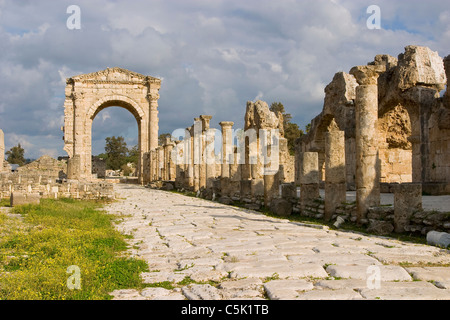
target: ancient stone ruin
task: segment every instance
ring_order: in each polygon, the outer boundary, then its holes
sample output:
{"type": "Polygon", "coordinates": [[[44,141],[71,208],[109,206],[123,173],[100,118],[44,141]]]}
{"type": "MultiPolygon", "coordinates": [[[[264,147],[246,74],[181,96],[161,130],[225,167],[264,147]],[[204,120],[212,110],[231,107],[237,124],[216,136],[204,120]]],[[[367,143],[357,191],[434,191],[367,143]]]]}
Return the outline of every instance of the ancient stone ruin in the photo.
{"type": "MultiPolygon", "coordinates": [[[[5,173],[0,176],[2,197],[10,196],[17,190],[27,193],[37,192],[42,196],[109,197],[113,186],[96,178],[104,176],[102,164],[92,160],[91,141],[92,120],[102,109],[112,106],[124,107],[135,116],[139,130],[139,146],[140,156],[137,170],[140,183],[147,186],[190,191],[200,197],[228,204],[239,202],[249,209],[270,208],[276,215],[285,216],[295,213],[328,221],[351,221],[367,227],[371,231],[382,234],[393,232],[422,232],[450,229],[450,215],[423,211],[421,194],[438,195],[450,194],[450,94],[446,88],[450,74],[450,55],[444,59],[427,47],[409,46],[397,58],[386,55],[379,55],[367,65],[354,67],[348,72],[337,72],[326,89],[322,112],[311,121],[310,131],[296,141],[295,156],[289,153],[287,140],[284,136],[283,115],[271,112],[265,101],[247,102],[244,118],[244,128],[234,128],[234,122],[220,121],[220,129],[211,127],[212,115],[201,115],[185,128],[181,136],[166,139],[162,145],[158,145],[158,102],[161,83],[159,79],[118,68],[113,68],[68,79],[66,85],[64,140],[68,157],[66,170],[44,157],[39,162],[19,169],[15,174],[5,173]],[[381,206],[380,193],[394,193],[394,207],[381,206]],[[347,202],[347,191],[356,191],[356,202],[347,202]],[[51,175],[46,174],[43,163],[56,168],[51,175]]],[[[0,130],[0,163],[3,163],[4,150],[3,135],[0,130]]]]}
{"type": "Polygon", "coordinates": [[[203,197],[227,203],[238,201],[245,204],[246,208],[259,209],[264,205],[280,215],[288,215],[294,212],[328,221],[341,217],[368,227],[372,231],[383,234],[394,232],[418,231],[424,233],[432,229],[448,230],[450,226],[449,215],[426,213],[422,210],[422,194],[441,195],[450,193],[450,97],[447,89],[442,98],[441,93],[448,84],[450,69],[450,56],[444,59],[427,47],[409,46],[396,58],[386,55],[379,55],[367,65],[354,67],[348,73],[338,72],[326,88],[323,110],[311,123],[311,130],[297,141],[295,158],[289,155],[283,132],[281,115],[270,112],[267,103],[260,101],[247,103],[244,130],[233,133],[233,122],[221,121],[221,151],[215,154],[208,149],[217,134],[210,126],[211,116],[202,115],[194,119],[194,124],[186,129],[185,136],[175,141],[170,140],[150,152],[148,159],[151,185],[172,189],[190,190],[203,197]],[[382,193],[394,193],[394,207],[380,206],[380,194],[382,193]],[[347,203],[345,193],[350,190],[356,191],[356,203],[347,203]],[[274,163],[265,161],[272,147],[278,154],[274,163]],[[266,131],[278,131],[279,138],[267,140],[266,131]],[[324,189],[325,196],[320,198],[320,189],[324,189]],[[267,155],[262,152],[266,147],[267,155]]]}
{"type": "Polygon", "coordinates": [[[160,79],[135,73],[121,68],[108,68],[104,71],[81,75],[67,79],[67,85],[65,91],[66,97],[64,105],[65,112],[64,131],[64,149],[69,156],[67,173],[69,179],[81,179],[88,180],[92,179],[92,150],[91,145],[92,123],[96,115],[102,110],[108,107],[115,106],[124,108],[131,112],[136,119],[138,127],[138,142],[140,155],[138,163],[138,176],[141,183],[149,181],[143,181],[144,164],[143,160],[144,154],[156,148],[158,144],[158,107],[159,91],[161,83],[160,79]]]}

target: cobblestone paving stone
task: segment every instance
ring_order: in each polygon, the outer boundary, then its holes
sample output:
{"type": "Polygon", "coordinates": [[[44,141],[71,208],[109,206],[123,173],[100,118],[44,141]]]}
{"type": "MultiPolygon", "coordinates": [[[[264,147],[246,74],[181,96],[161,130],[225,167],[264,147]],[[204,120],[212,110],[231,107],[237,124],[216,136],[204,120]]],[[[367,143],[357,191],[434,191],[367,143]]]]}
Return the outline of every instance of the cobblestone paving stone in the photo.
{"type": "Polygon", "coordinates": [[[142,290],[128,289],[111,292],[115,300],[148,299],[154,300],[199,299],[209,300],[220,299],[302,299],[307,300],[390,299],[450,300],[450,251],[435,247],[409,243],[387,238],[333,230],[327,227],[294,222],[268,217],[260,213],[178,194],[131,185],[115,185],[120,200],[107,206],[107,210],[111,213],[123,215],[123,221],[116,227],[123,233],[133,235],[129,250],[131,255],[146,260],[150,271],[140,275],[144,282],[153,286],[142,290]],[[155,287],[159,282],[170,286],[155,287]]]}

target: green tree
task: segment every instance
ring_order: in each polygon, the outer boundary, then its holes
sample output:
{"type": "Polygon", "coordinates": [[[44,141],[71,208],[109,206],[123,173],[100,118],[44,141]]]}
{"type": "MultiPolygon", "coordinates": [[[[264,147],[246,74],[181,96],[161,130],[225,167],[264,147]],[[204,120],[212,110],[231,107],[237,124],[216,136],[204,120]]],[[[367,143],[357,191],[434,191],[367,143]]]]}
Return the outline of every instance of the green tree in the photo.
{"type": "Polygon", "coordinates": [[[282,113],[283,119],[284,135],[288,142],[288,148],[291,155],[295,154],[295,141],[305,133],[301,130],[297,124],[291,122],[292,118],[292,114],[286,113],[284,106],[281,102],[273,102],[270,107],[270,111],[277,113],[278,112],[282,113]]]}
{"type": "Polygon", "coordinates": [[[21,146],[20,143],[18,145],[13,147],[8,151],[4,154],[7,156],[7,161],[11,164],[16,164],[20,166],[24,165],[26,162],[24,155],[25,151],[21,146]]]}
{"type": "Polygon", "coordinates": [[[309,133],[311,129],[311,123],[307,124],[305,127],[306,133],[309,133]]]}
{"type": "Polygon", "coordinates": [[[127,145],[123,137],[119,136],[119,137],[112,136],[114,137],[108,137],[104,140],[106,140],[105,151],[107,155],[106,163],[107,169],[113,170],[117,170],[121,169],[122,165],[127,163],[127,159],[128,151],[127,145]]]}
{"type": "Polygon", "coordinates": [[[140,154],[138,145],[136,145],[129,149],[127,159],[127,163],[133,163],[137,168],[138,161],[140,154]]]}
{"type": "Polygon", "coordinates": [[[158,143],[160,146],[164,145],[166,141],[166,137],[171,137],[171,134],[169,133],[163,133],[158,136],[158,143]]]}

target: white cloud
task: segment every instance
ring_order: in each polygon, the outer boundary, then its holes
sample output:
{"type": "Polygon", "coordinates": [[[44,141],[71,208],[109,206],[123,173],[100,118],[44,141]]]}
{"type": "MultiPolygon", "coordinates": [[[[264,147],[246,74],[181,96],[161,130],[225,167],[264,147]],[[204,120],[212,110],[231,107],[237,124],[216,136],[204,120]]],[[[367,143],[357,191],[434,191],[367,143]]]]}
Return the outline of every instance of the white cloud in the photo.
{"type": "MultiPolygon", "coordinates": [[[[384,53],[396,56],[409,44],[427,45],[444,56],[450,54],[450,12],[447,0],[377,1],[381,9],[383,30],[370,30],[366,29],[367,9],[373,0],[329,0],[241,1],[237,0],[159,1],[136,0],[132,1],[82,0],[76,2],[81,8],[81,30],[68,30],[66,26],[66,8],[74,1],[26,1],[0,0],[0,96],[0,126],[8,136],[25,138],[37,158],[39,150],[57,150],[63,154],[59,128],[62,121],[65,79],[78,74],[98,71],[107,67],[118,66],[164,79],[159,104],[160,132],[171,132],[176,128],[184,128],[191,125],[194,117],[206,113],[213,114],[213,124],[226,120],[242,123],[246,100],[266,99],[269,104],[274,101],[283,102],[287,110],[302,127],[321,111],[324,97],[324,89],[337,71],[348,71],[354,65],[366,64],[377,54],[384,53]],[[52,136],[47,142],[43,137],[52,136]]],[[[96,123],[98,149],[104,142],[102,135],[129,135],[131,140],[133,123],[105,112],[96,123]]]]}

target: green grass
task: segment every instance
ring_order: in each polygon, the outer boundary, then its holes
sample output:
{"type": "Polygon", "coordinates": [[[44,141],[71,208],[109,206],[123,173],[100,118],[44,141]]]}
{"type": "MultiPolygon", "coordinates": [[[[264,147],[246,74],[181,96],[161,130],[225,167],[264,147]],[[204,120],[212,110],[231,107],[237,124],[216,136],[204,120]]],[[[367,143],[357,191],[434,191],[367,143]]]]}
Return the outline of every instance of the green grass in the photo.
{"type": "Polygon", "coordinates": [[[111,299],[109,293],[116,289],[143,288],[139,273],[149,271],[145,261],[127,258],[124,253],[127,248],[126,237],[114,229],[113,223],[118,218],[102,211],[100,203],[67,199],[56,200],[42,199],[40,205],[29,205],[14,207],[11,212],[24,217],[18,226],[18,219],[11,223],[5,215],[0,215],[0,299],[17,300],[94,300],[111,299]],[[77,266],[80,271],[80,289],[69,289],[67,283],[73,275],[67,271],[70,266],[77,266]]]}
{"type": "Polygon", "coordinates": [[[10,199],[8,198],[2,198],[4,199],[0,199],[0,207],[10,207],[10,199]]]}

